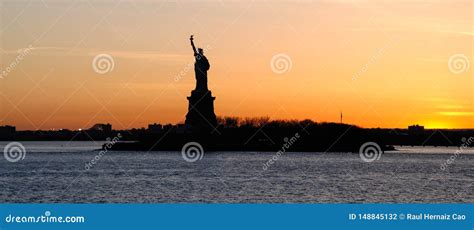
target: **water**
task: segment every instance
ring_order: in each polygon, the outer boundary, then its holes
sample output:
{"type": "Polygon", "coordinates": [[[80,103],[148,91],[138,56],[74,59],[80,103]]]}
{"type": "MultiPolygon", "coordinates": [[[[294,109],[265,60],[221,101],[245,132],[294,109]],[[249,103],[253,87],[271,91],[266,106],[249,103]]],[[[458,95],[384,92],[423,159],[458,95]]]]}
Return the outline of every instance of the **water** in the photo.
{"type": "MultiPolygon", "coordinates": [[[[212,203],[377,203],[421,202],[438,203],[474,203],[473,185],[474,173],[473,169],[474,149],[466,149],[459,155],[454,155],[456,148],[404,148],[399,152],[388,152],[378,160],[368,163],[362,161],[358,154],[340,153],[286,153],[266,170],[262,169],[263,164],[276,155],[272,152],[243,152],[205,153],[201,160],[191,163],[185,161],[179,152],[108,152],[101,156],[98,149],[102,143],[86,142],[22,142],[26,149],[25,158],[15,163],[9,162],[1,155],[0,160],[0,202],[5,203],[177,203],[185,202],[212,203]],[[85,165],[94,158],[99,159],[87,169],[85,165]],[[441,166],[449,159],[453,160],[442,171],[441,166]]],[[[0,142],[1,150],[9,142],[0,142]]]]}

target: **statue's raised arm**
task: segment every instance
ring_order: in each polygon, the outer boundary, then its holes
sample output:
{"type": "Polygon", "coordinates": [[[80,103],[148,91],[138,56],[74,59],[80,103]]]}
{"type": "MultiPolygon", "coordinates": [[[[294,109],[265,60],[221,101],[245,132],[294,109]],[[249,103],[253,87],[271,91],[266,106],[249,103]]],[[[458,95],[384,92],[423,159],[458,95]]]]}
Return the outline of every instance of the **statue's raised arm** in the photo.
{"type": "Polygon", "coordinates": [[[194,40],[193,36],[195,35],[191,35],[190,38],[191,45],[193,49],[194,53],[194,55],[197,55],[197,50],[196,50],[193,40],[194,40]]]}

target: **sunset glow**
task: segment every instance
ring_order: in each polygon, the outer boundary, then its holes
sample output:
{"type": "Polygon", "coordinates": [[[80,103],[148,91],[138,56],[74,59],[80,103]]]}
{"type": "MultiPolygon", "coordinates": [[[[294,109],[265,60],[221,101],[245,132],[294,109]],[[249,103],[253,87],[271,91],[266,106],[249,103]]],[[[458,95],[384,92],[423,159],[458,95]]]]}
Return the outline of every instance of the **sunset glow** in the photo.
{"type": "Polygon", "coordinates": [[[188,37],[194,33],[196,45],[203,48],[211,64],[208,74],[210,90],[215,97],[215,112],[219,116],[257,117],[266,115],[272,119],[311,119],[318,122],[339,122],[342,110],[343,122],[364,127],[404,128],[415,123],[431,128],[474,128],[473,15],[474,5],[472,1],[462,0],[416,1],[386,0],[336,1],[208,1],[177,2],[145,0],[137,1],[69,1],[63,0],[27,1],[6,0],[1,2],[1,30],[0,125],[15,125],[19,130],[32,129],[76,129],[89,127],[96,123],[111,123],[115,129],[144,127],[151,123],[179,123],[184,121],[188,104],[186,98],[194,87],[193,56],[188,37]],[[113,69],[102,74],[93,69],[93,59],[102,53],[112,57],[113,69]],[[281,53],[288,57],[281,73],[272,69],[272,57],[281,53]]]}

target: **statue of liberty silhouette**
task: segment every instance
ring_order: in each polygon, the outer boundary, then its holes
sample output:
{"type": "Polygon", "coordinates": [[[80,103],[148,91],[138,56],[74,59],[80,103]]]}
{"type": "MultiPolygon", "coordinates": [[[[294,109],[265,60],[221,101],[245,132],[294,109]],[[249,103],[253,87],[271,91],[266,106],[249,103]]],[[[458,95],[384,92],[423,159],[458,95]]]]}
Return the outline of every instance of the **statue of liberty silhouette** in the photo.
{"type": "Polygon", "coordinates": [[[186,116],[185,124],[191,127],[195,130],[202,131],[214,131],[217,125],[217,120],[214,111],[214,103],[215,97],[213,97],[211,92],[208,88],[208,70],[211,68],[208,60],[204,54],[204,50],[201,48],[196,49],[194,42],[194,36],[191,34],[190,39],[191,45],[194,53],[195,61],[195,73],[196,85],[195,89],[191,92],[191,96],[186,98],[189,100],[188,112],[186,116]]]}
{"type": "Polygon", "coordinates": [[[198,91],[208,91],[207,78],[207,71],[209,70],[210,66],[209,62],[204,53],[203,49],[201,48],[196,49],[194,42],[194,38],[192,34],[190,40],[192,48],[194,53],[195,59],[195,70],[196,86],[195,90],[198,91]]]}

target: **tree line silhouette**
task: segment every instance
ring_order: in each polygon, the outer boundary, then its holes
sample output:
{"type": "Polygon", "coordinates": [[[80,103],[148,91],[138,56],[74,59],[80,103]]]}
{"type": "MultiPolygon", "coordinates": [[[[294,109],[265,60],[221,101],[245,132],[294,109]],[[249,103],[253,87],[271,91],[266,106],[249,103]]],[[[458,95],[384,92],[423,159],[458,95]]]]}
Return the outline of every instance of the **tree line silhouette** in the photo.
{"type": "Polygon", "coordinates": [[[279,149],[298,133],[298,137],[287,151],[305,151],[332,152],[336,151],[351,152],[357,152],[363,143],[372,142],[379,144],[382,149],[389,150],[394,145],[423,146],[460,146],[468,139],[474,137],[474,129],[458,130],[442,129],[444,130],[431,129],[414,131],[402,129],[362,128],[354,125],[328,122],[316,122],[308,119],[302,120],[272,120],[268,117],[241,118],[237,117],[217,117],[217,124],[213,130],[200,132],[192,129],[184,124],[157,125],[158,129],[142,128],[126,130],[90,130],[25,131],[13,131],[9,128],[8,132],[0,133],[0,140],[35,141],[105,140],[114,137],[120,132],[122,136],[121,141],[113,146],[112,150],[168,150],[180,150],[184,144],[192,141],[200,143],[207,151],[275,151],[279,149]]]}

